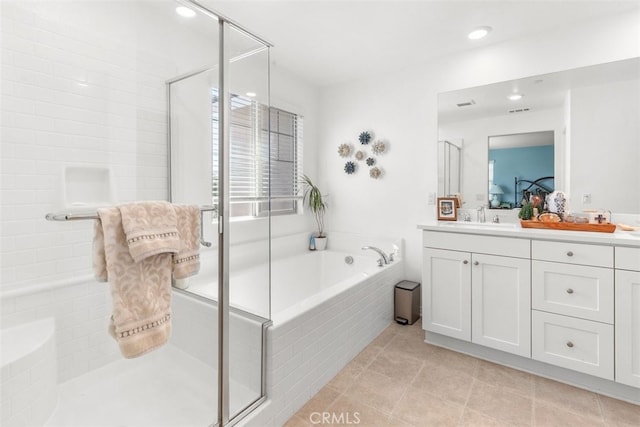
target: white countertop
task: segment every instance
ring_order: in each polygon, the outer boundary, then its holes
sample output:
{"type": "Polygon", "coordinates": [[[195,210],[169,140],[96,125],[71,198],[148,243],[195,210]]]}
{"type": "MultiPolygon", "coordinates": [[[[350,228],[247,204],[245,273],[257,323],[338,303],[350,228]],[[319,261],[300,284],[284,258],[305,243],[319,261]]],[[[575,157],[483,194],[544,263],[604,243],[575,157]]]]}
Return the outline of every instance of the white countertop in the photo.
{"type": "Polygon", "coordinates": [[[600,244],[605,244],[640,248],[640,231],[629,232],[618,229],[612,233],[554,230],[522,228],[519,223],[502,223],[498,224],[486,223],[439,221],[428,221],[417,225],[419,229],[431,231],[508,237],[532,239],[600,244]]]}

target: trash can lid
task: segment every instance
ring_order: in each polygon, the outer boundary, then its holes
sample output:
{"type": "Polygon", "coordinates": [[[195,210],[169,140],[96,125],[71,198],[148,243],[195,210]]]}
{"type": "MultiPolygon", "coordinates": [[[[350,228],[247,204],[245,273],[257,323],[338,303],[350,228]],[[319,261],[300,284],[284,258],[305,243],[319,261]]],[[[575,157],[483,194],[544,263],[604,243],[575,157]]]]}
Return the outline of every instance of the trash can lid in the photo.
{"type": "Polygon", "coordinates": [[[395,285],[396,288],[407,290],[413,290],[420,286],[420,283],[404,280],[406,281],[402,281],[395,285]]]}

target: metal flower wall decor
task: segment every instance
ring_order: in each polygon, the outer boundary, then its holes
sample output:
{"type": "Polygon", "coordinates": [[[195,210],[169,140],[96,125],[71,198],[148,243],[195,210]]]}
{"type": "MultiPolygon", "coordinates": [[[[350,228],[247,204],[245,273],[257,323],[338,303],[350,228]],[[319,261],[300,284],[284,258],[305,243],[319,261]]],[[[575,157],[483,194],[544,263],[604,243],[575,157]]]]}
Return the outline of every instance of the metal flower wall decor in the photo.
{"type": "Polygon", "coordinates": [[[371,179],[380,179],[385,174],[379,163],[378,157],[384,155],[388,150],[388,143],[382,140],[377,140],[373,141],[373,132],[365,130],[359,133],[358,138],[360,144],[360,149],[353,150],[351,144],[347,143],[343,143],[338,146],[338,153],[341,158],[348,159],[344,165],[344,172],[348,175],[352,175],[356,173],[358,169],[358,163],[364,161],[369,168],[369,175],[371,179]],[[370,153],[367,152],[367,147],[371,147],[370,153]],[[352,155],[354,162],[350,159],[352,155]]]}

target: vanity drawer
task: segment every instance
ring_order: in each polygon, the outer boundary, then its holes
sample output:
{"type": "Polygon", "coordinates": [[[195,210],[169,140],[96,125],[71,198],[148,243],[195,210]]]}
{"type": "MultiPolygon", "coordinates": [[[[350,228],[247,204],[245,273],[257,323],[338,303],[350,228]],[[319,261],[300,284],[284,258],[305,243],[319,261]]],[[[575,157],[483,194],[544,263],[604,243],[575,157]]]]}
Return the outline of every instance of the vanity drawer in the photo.
{"type": "Polygon", "coordinates": [[[613,269],[576,265],[572,265],[533,260],[532,265],[532,308],[550,312],[613,324],[614,318],[614,273],[613,269]]]}
{"type": "Polygon", "coordinates": [[[521,258],[530,258],[530,241],[526,239],[467,234],[463,233],[430,231],[423,231],[423,246],[433,248],[485,254],[521,258]]]}
{"type": "Polygon", "coordinates": [[[562,242],[554,242],[533,240],[532,243],[532,259],[555,262],[586,265],[613,268],[614,251],[612,246],[593,245],[562,242]]]}
{"type": "Polygon", "coordinates": [[[610,380],[614,379],[614,330],[612,325],[532,310],[532,358],[541,361],[569,369],[578,371],[610,380]]]}
{"type": "Polygon", "coordinates": [[[616,247],[615,250],[615,267],[618,269],[630,270],[635,271],[640,271],[640,248],[616,247]]]}

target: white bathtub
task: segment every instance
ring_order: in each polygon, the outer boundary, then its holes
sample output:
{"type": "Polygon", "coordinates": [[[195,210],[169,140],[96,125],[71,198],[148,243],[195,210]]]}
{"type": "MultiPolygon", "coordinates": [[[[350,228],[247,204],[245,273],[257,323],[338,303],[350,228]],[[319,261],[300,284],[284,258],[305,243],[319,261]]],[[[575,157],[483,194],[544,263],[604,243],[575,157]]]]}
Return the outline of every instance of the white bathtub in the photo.
{"type": "Polygon", "coordinates": [[[2,405],[0,425],[8,427],[13,426],[41,426],[48,419],[56,406],[58,393],[56,371],[55,324],[53,318],[46,318],[5,329],[0,330],[0,368],[1,372],[0,391],[2,398],[2,405]]]}

